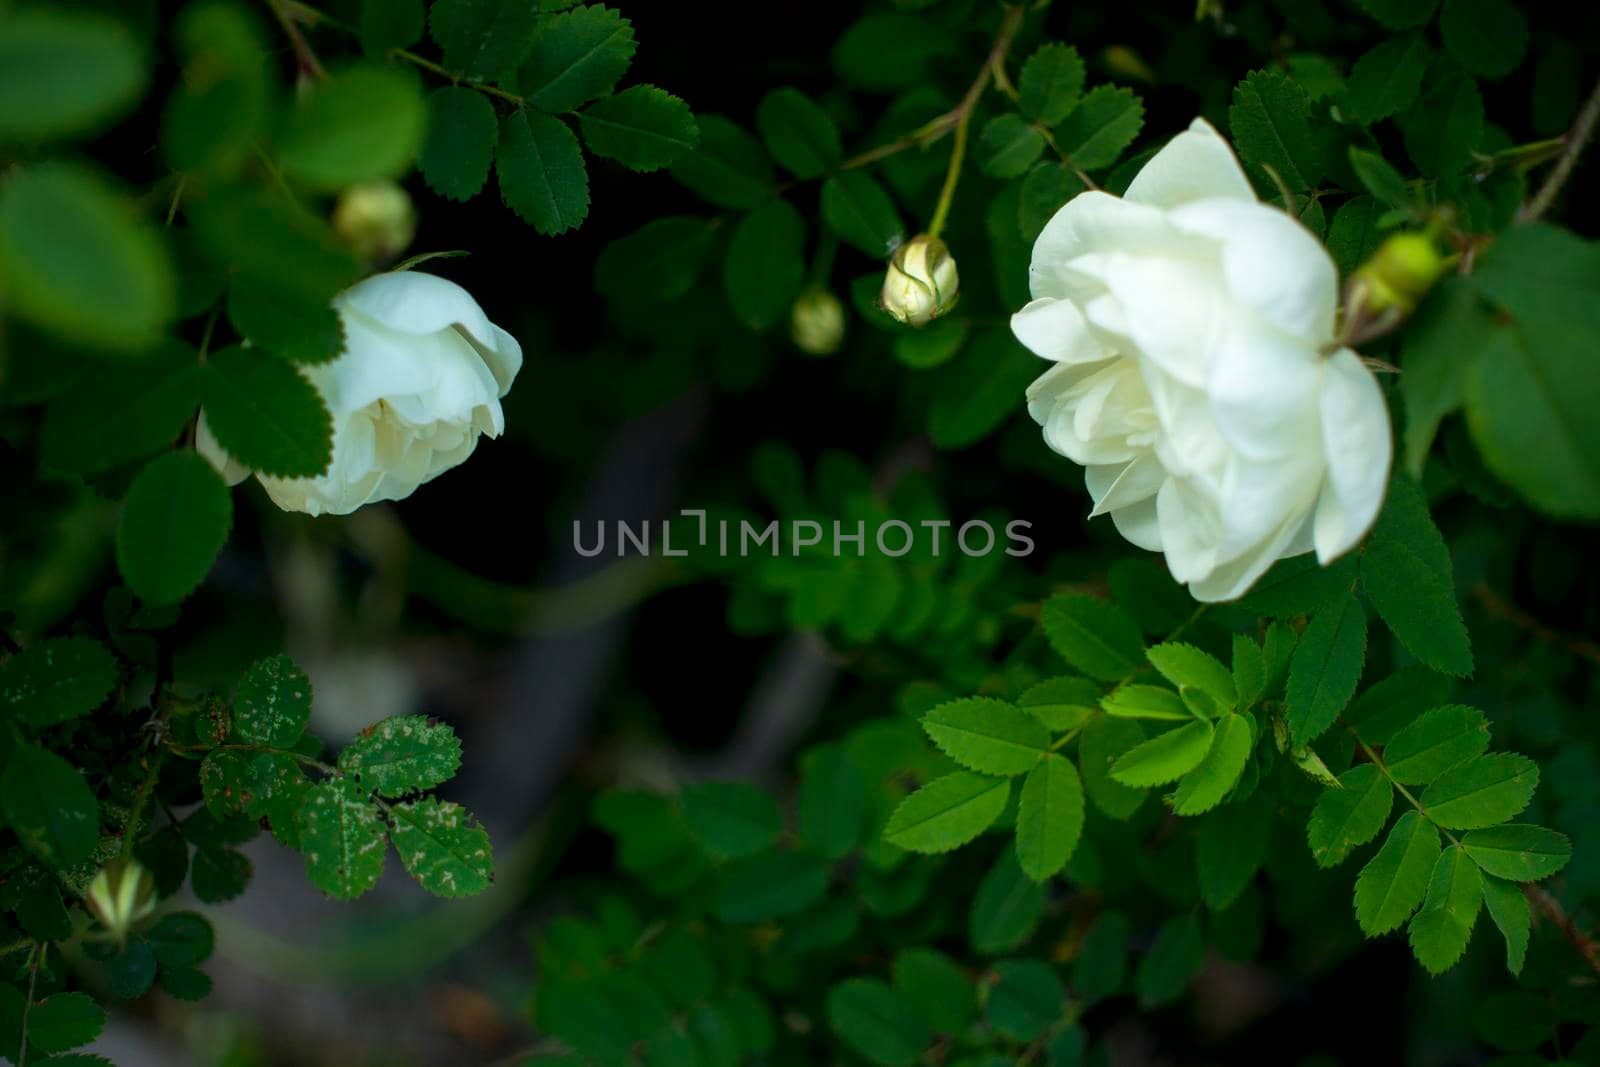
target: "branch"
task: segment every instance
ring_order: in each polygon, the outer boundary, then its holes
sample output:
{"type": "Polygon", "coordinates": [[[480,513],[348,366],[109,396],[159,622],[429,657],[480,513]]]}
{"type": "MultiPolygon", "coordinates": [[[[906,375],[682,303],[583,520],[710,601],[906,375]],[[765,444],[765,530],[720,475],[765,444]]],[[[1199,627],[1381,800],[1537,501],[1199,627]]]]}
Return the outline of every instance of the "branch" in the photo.
{"type": "Polygon", "coordinates": [[[1473,589],[1473,595],[1490,615],[1527,631],[1542,642],[1561,648],[1573,655],[1600,665],[1600,644],[1588,638],[1565,634],[1545,624],[1499,594],[1485,583],[1481,583],[1473,589]]]}
{"type": "Polygon", "coordinates": [[[1600,119],[1600,82],[1598,82],[1581,108],[1572,127],[1562,139],[1566,143],[1553,169],[1534,197],[1525,204],[1518,216],[1521,222],[1534,222],[1546,213],[1571,175],[1580,154],[1594,135],[1600,119]]]}
{"type": "Polygon", "coordinates": [[[1600,947],[1592,937],[1582,931],[1564,910],[1558,900],[1547,890],[1535,884],[1528,884],[1523,886],[1525,896],[1534,907],[1550,919],[1596,973],[1600,975],[1600,947]]]}

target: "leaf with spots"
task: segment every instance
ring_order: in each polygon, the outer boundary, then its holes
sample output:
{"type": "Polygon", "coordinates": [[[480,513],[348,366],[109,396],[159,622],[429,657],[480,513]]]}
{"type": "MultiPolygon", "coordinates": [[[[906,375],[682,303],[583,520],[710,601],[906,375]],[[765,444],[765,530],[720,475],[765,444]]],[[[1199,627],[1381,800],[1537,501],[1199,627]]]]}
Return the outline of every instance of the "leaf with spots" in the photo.
{"type": "Polygon", "coordinates": [[[381,721],[367,728],[340,753],[338,764],[341,769],[359,777],[363,785],[386,797],[397,797],[434,787],[452,778],[461,764],[461,744],[449,726],[423,716],[396,716],[381,721]]]}
{"type": "Polygon", "coordinates": [[[309,719],[311,704],[311,685],[309,680],[287,655],[279,654],[256,662],[248,669],[240,683],[234,702],[234,731],[243,741],[283,748],[291,747],[301,736],[309,719]]]}
{"type": "Polygon", "coordinates": [[[366,790],[350,779],[329,779],[313,788],[299,814],[299,825],[308,878],[324,892],[341,899],[352,899],[373,888],[382,874],[386,849],[383,824],[377,808],[369,801],[366,790]]]}
{"type": "Polygon", "coordinates": [[[442,897],[462,897],[477,894],[488,888],[494,878],[491,845],[487,833],[463,807],[429,798],[395,805],[390,811],[390,835],[406,869],[426,891],[442,897]]]}
{"type": "Polygon", "coordinates": [[[118,670],[116,661],[102,645],[88,638],[67,637],[46,640],[0,663],[0,714],[34,727],[52,726],[89,713],[103,702],[117,682],[118,670]]]}

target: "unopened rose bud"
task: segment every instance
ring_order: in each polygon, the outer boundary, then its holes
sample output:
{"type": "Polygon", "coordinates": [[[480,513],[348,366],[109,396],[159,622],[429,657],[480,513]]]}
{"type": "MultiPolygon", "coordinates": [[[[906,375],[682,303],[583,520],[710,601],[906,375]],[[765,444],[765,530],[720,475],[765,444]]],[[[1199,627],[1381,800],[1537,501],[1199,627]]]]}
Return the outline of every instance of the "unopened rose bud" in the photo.
{"type": "Polygon", "coordinates": [[[85,897],[85,904],[118,942],[124,940],[130,930],[153,911],[156,903],[154,878],[137,860],[119,857],[106,864],[95,876],[85,897]]]}
{"type": "Polygon", "coordinates": [[[889,264],[880,297],[881,306],[899,322],[919,327],[946,312],[955,304],[959,290],[959,279],[955,261],[942,240],[923,233],[913,238],[898,249],[889,264]]]}
{"type": "Polygon", "coordinates": [[[1373,257],[1355,271],[1354,282],[1360,289],[1365,312],[1374,313],[1394,308],[1402,314],[1409,314],[1420,300],[1448,269],[1450,259],[1440,253],[1432,238],[1423,233],[1409,232],[1394,235],[1385,240],[1373,257]]]}
{"type": "Polygon", "coordinates": [[[372,264],[386,263],[394,259],[410,245],[416,230],[416,213],[410,197],[402,187],[391,181],[379,181],[350,187],[341,194],[334,209],[332,223],[338,238],[362,260],[372,264]]]}
{"type": "Polygon", "coordinates": [[[810,355],[827,356],[837,351],[843,340],[846,327],[845,310],[841,301],[827,289],[813,288],[801,294],[793,304],[791,318],[791,337],[796,346],[810,355]]]}

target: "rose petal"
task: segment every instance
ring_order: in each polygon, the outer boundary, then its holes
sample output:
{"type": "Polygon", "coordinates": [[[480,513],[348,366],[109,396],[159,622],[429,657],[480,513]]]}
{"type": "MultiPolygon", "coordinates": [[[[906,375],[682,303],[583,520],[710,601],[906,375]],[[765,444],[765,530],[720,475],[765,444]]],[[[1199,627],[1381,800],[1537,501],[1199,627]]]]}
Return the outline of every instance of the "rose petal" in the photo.
{"type": "Polygon", "coordinates": [[[1115,250],[1135,251],[1140,250],[1155,251],[1184,243],[1183,235],[1168,224],[1162,212],[1149,205],[1133,204],[1100,191],[1090,191],[1078,195],[1061,208],[1046,225],[1035,242],[1030,263],[1030,291],[1034,298],[1066,298],[1071,292],[1062,277],[1062,270],[1069,261],[1087,254],[1115,250]]]}
{"type": "Polygon", "coordinates": [[[1164,483],[1155,498],[1161,539],[1169,570],[1177,582],[1188,583],[1204,579],[1214,569],[1217,559],[1217,547],[1223,533],[1222,522],[1214,503],[1185,480],[1174,477],[1164,483]]]}
{"type": "Polygon", "coordinates": [[[1189,590],[1196,600],[1204,602],[1232,601],[1245,593],[1275,561],[1307,551],[1306,539],[1307,519],[1302,515],[1294,518],[1248,553],[1215,569],[1204,578],[1190,583],[1189,590]]]}
{"type": "Polygon", "coordinates": [[[1085,481],[1095,505],[1091,518],[1139,503],[1154,496],[1167,478],[1167,472],[1153,453],[1146,453],[1126,464],[1093,465],[1085,469],[1085,481]]]}
{"type": "Polygon", "coordinates": [[[1230,146],[1206,120],[1197,117],[1187,131],[1181,132],[1150,159],[1135,177],[1124,194],[1126,200],[1166,208],[1174,208],[1189,202],[1210,198],[1227,198],[1255,203],[1256,197],[1230,146]]]}
{"type": "Polygon", "coordinates": [[[1213,422],[1230,445],[1249,460],[1275,460],[1319,453],[1317,397],[1323,378],[1322,360],[1312,346],[1275,330],[1253,328],[1250,322],[1232,321],[1218,341],[1207,385],[1213,422]]]}
{"type": "Polygon", "coordinates": [[[1162,552],[1163,546],[1157,510],[1158,495],[1109,513],[1119,533],[1133,545],[1151,551],[1162,552]]]}
{"type": "Polygon", "coordinates": [[[444,278],[417,271],[398,271],[372,276],[344,291],[334,300],[393,330],[408,334],[432,334],[458,325],[485,348],[498,349],[502,342],[482,309],[464,288],[444,278]]]}
{"type": "Polygon", "coordinates": [[[1031,351],[1045,359],[1069,363],[1094,362],[1105,358],[1110,354],[1090,332],[1081,312],[1070,301],[1046,298],[1031,301],[1011,317],[1011,327],[1018,340],[1031,351]]]}
{"type": "Polygon", "coordinates": [[[1319,560],[1325,565],[1356,544],[1371,526],[1381,507],[1388,482],[1393,449],[1390,423],[1383,397],[1375,378],[1352,350],[1342,349],[1326,361],[1320,407],[1322,434],[1327,460],[1327,472],[1315,513],[1314,541],[1319,560]]]}

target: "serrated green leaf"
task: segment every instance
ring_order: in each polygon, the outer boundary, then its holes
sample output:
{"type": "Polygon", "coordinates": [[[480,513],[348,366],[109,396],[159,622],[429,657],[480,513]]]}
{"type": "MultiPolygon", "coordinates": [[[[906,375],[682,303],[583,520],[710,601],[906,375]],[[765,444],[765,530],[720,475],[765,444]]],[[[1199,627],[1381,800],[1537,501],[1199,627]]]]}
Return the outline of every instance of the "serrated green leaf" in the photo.
{"type": "Polygon", "coordinates": [[[902,996],[931,1031],[948,1035],[961,1032],[971,1020],[976,1008],[976,989],[962,969],[944,953],[925,947],[913,947],[900,951],[895,957],[892,968],[894,990],[902,996]]]}
{"type": "Polygon", "coordinates": [[[205,903],[223,903],[237,898],[243,893],[253,872],[253,867],[248,857],[233,849],[218,847],[196,847],[191,870],[191,887],[197,899],[205,903]]]}
{"type": "MultiPolygon", "coordinates": [[[[194,417],[200,401],[200,377],[193,348],[175,340],[160,344],[152,353],[129,365],[100,369],[87,380],[81,380],[46,406],[40,433],[40,462],[45,468],[72,474],[95,474],[152,454],[170,445],[194,417]]],[[[14,377],[7,386],[17,385],[14,377]]]]}
{"type": "Polygon", "coordinates": [[[1229,909],[1249,886],[1266,862],[1276,811],[1269,799],[1258,793],[1244,800],[1226,804],[1200,817],[1195,850],[1196,871],[1202,900],[1213,913],[1229,909]]]}
{"type": "Polygon", "coordinates": [[[1199,764],[1182,777],[1173,800],[1173,810],[1179,816],[1192,816],[1201,814],[1218,805],[1239,780],[1252,751],[1253,732],[1248,719],[1242,715],[1230,712],[1218,720],[1210,747],[1199,764]]]}
{"type": "Polygon", "coordinates": [[[1198,918],[1191,914],[1168,919],[1159,928],[1149,950],[1140,962],[1134,979],[1139,1006],[1147,1010],[1170,1002],[1182,996],[1205,963],[1205,944],[1198,918]]]}
{"type": "Polygon", "coordinates": [[[912,1067],[933,1037],[907,998],[882,982],[872,978],[851,978],[832,986],[826,995],[824,1009],[830,1028],[849,1049],[882,1067],[912,1067]]]}
{"type": "Polygon", "coordinates": [[[349,185],[376,179],[398,177],[415,158],[425,132],[427,117],[419,85],[412,72],[394,66],[360,65],[337,72],[312,86],[288,115],[278,138],[278,160],[286,174],[319,191],[336,191],[349,185]]]}
{"type": "Polygon", "coordinates": [[[160,965],[167,968],[193,967],[211,957],[215,946],[215,932],[209,920],[196,912],[172,912],[162,916],[148,931],[149,943],[160,965]]]}
{"type": "Polygon", "coordinates": [[[1496,753],[1479,757],[1454,766],[1435,779],[1421,795],[1420,802],[1431,818],[1441,826],[1452,829],[1474,829],[1492,826],[1515,817],[1526,807],[1536,789],[1539,777],[1539,767],[1527,757],[1512,753],[1496,753]]]}
{"type": "Polygon", "coordinates": [[[1360,872],[1355,885],[1355,909],[1360,928],[1371,938],[1403,925],[1422,902],[1427,892],[1431,873],[1440,853],[1439,835],[1433,824],[1414,811],[1407,811],[1400,816],[1379,851],[1360,872]]]}
{"type": "Polygon", "coordinates": [[[450,726],[419,715],[391,717],[369,726],[340,752],[338,763],[340,769],[359,778],[363,786],[385,797],[395,797],[432,788],[452,778],[461,764],[461,744],[450,726]]]}
{"type": "Polygon", "coordinates": [[[639,85],[595,102],[577,116],[585,144],[595,155],[615,160],[636,171],[652,171],[669,165],[694,149],[698,139],[698,128],[688,106],[681,99],[653,86],[639,85]]]}
{"type": "Polygon", "coordinates": [[[1446,705],[1431,710],[1395,734],[1385,747],[1383,757],[1390,773],[1399,783],[1427,785],[1456,764],[1483,754],[1489,744],[1489,728],[1481,710],[1463,705],[1446,705]]]}
{"type": "Polygon", "coordinates": [[[1003,114],[991,119],[979,134],[976,154],[981,171],[991,177],[1005,179],[1017,177],[1023,174],[1039,159],[1045,148],[1044,136],[1020,116],[1013,114],[1003,114]]]}
{"type": "Polygon", "coordinates": [[[1410,107],[1417,98],[1428,63],[1430,49],[1421,34],[1412,33],[1385,40],[1367,52],[1355,63],[1345,89],[1343,107],[1356,122],[1369,124],[1399,113],[1410,107]]]}
{"type": "Polygon", "coordinates": [[[464,201],[478,194],[485,185],[498,142],[500,124],[485,94],[460,86],[446,86],[435,91],[428,98],[427,131],[421,147],[419,163],[424,179],[430,188],[448,199],[464,201]]]}
{"type": "Polygon", "coordinates": [[[1314,187],[1320,179],[1322,171],[1320,153],[1313,138],[1309,96],[1298,83],[1277,70],[1262,70],[1251,73],[1235,87],[1229,112],[1229,121],[1237,151],[1246,164],[1254,168],[1262,181],[1270,183],[1265,171],[1269,166],[1287,185],[1292,192],[1301,192],[1314,187]]]}
{"type": "Polygon", "coordinates": [[[1345,723],[1357,730],[1363,740],[1372,745],[1387,745],[1396,733],[1414,721],[1424,712],[1445,703],[1449,696],[1450,681],[1427,667],[1412,665],[1398,671],[1368,688],[1355,699],[1344,714],[1345,723]]]}
{"type": "Polygon", "coordinates": [[[676,180],[713,205],[735,209],[748,209],[758,206],[770,197],[777,183],[776,176],[765,150],[759,141],[737,124],[719,114],[701,114],[696,116],[701,135],[695,150],[684,155],[671,166],[671,174],[676,180]]]}
{"type": "Polygon", "coordinates": [[[1465,676],[1474,670],[1471,644],[1455,595],[1453,570],[1447,545],[1431,517],[1420,489],[1409,478],[1395,478],[1361,560],[1362,587],[1394,634],[1417,659],[1446,674],[1465,676]]]}
{"type": "Polygon", "coordinates": [[[1267,682],[1265,657],[1262,647],[1252,638],[1245,634],[1235,634],[1233,638],[1232,675],[1239,710],[1244,711],[1252,707],[1265,691],[1267,682]]]}
{"type": "Polygon", "coordinates": [[[1191,645],[1175,642],[1166,642],[1147,649],[1146,656],[1157,671],[1179,688],[1194,687],[1206,693],[1224,708],[1232,708],[1239,702],[1232,672],[1213,656],[1191,645]]]}
{"type": "Polygon", "coordinates": [[[752,855],[770,847],[782,832],[783,819],[776,802],[769,794],[753,785],[735,782],[701,782],[686,786],[680,797],[685,820],[691,832],[709,850],[725,857],[736,858],[752,855]]]}
{"type": "Polygon", "coordinates": [[[1120,757],[1145,741],[1145,733],[1137,722],[1101,716],[1091,721],[1085,728],[1079,740],[1079,764],[1084,787],[1089,799],[1107,816],[1120,820],[1129,818],[1143,803],[1146,791],[1125,785],[1111,777],[1111,768],[1120,757]]]}
{"type": "Polygon", "coordinates": [[[1314,859],[1320,867],[1331,867],[1343,862],[1354,849],[1374,839],[1386,823],[1392,807],[1394,790],[1389,780],[1373,763],[1362,763],[1337,776],[1340,788],[1323,790],[1318,796],[1307,826],[1307,840],[1314,859]]]}
{"type": "Polygon", "coordinates": [[[292,287],[269,284],[253,277],[239,277],[229,287],[227,306],[228,320],[242,337],[268,352],[293,362],[322,363],[333,360],[342,353],[346,341],[343,323],[335,309],[325,302],[304,300],[292,287]]]}
{"type": "Polygon", "coordinates": [[[131,485],[116,531],[116,558],[123,580],[144,601],[154,604],[174,604],[192,592],[209,573],[231,527],[232,505],[228,488],[207,461],[191,450],[179,450],[162,456],[146,465],[131,485]]]}
{"type": "Polygon", "coordinates": [[[599,5],[585,5],[568,12],[540,19],[519,73],[519,85],[524,96],[535,106],[550,113],[574,109],[593,99],[610,93],[628,69],[636,49],[632,24],[617,12],[599,5]]]}
{"type": "Polygon", "coordinates": [[[1527,48],[1529,32],[1527,19],[1519,8],[1508,0],[1444,0],[1439,27],[1446,51],[1467,70],[1486,78],[1497,79],[1514,71],[1521,63],[1527,48]]]}
{"type": "Polygon", "coordinates": [[[830,745],[813,751],[804,761],[797,803],[798,828],[801,836],[811,850],[828,860],[837,860],[848,854],[860,843],[868,809],[868,787],[865,777],[841,747],[830,745]]]}
{"type": "Polygon", "coordinates": [[[1055,140],[1059,150],[1080,169],[1091,171],[1111,166],[1138,134],[1143,125],[1144,108],[1141,100],[1127,88],[1102,85],[1085,94],[1055,130],[1055,140]]]}
{"type": "Polygon", "coordinates": [[[1063,163],[1046,161],[1034,167],[1023,180],[1019,192],[1017,223],[1022,239],[1031,245],[1048,222],[1067,202],[1087,188],[1072,169],[1063,163]]]}
{"type": "Polygon", "coordinates": [[[195,233],[214,259],[265,285],[286,290],[304,305],[325,304],[362,274],[362,268],[338,240],[327,223],[276,190],[247,186],[222,186],[205,188],[202,195],[184,196],[183,207],[195,233]]]}
{"type": "Polygon", "coordinates": [[[9,752],[0,779],[0,810],[23,844],[47,863],[59,868],[72,866],[90,858],[99,840],[99,806],[81,771],[55,753],[31,744],[14,744],[9,752]]]}
{"type": "Polygon", "coordinates": [[[1029,687],[1017,699],[1018,706],[1041,721],[1053,734],[1078,729],[1094,714],[1101,688],[1088,679],[1076,677],[1061,677],[1046,680],[1029,687]]]}
{"type": "Polygon", "coordinates": [[[1362,185],[1378,202],[1391,208],[1410,211],[1411,197],[1404,179],[1396,169],[1382,155],[1353,146],[1347,151],[1350,165],[1362,185]]]}
{"type": "Polygon", "coordinates": [[[1087,675],[1109,681],[1119,680],[1135,671],[1144,660],[1143,638],[1137,623],[1115,604],[1080,594],[1054,596],[1042,606],[1041,623],[1052,648],[1072,665],[1087,675]]]}
{"type": "Polygon", "coordinates": [[[505,78],[517,68],[533,41],[534,31],[540,17],[540,6],[530,0],[435,0],[430,9],[429,28],[433,39],[442,49],[445,67],[470,80],[487,81],[505,78]]]}
{"type": "Polygon", "coordinates": [[[1444,77],[1425,92],[1416,105],[1401,119],[1408,154],[1422,174],[1437,177],[1459,173],[1470,164],[1484,128],[1484,103],[1476,81],[1464,74],[1444,77]]]}
{"type": "Polygon", "coordinates": [[[203,371],[204,421],[222,449],[237,462],[267,475],[286,478],[319,476],[327,469],[332,457],[332,419],[318,389],[293,366],[257,349],[234,345],[212,354],[203,371]]]}
{"type": "Polygon", "coordinates": [[[91,1043],[99,1036],[106,1022],[106,1012],[87,993],[65,992],[47,997],[32,1006],[27,1019],[28,1045],[48,1054],[59,1053],[91,1043]]]}
{"type": "Polygon", "coordinates": [[[824,223],[842,240],[875,258],[887,257],[905,236],[903,223],[892,199],[877,181],[861,171],[852,170],[831,176],[823,184],[821,194],[821,213],[824,223]]]}
{"type": "Polygon", "coordinates": [[[589,205],[587,172],[577,138],[561,119],[525,108],[508,115],[501,123],[496,159],[496,167],[501,194],[508,206],[543,235],[557,235],[579,226],[587,216],[589,205]]]}
{"type": "Polygon", "coordinates": [[[1016,844],[1019,866],[1034,881],[1043,881],[1061,870],[1071,858],[1081,836],[1085,814],[1083,790],[1077,770],[1062,755],[1051,753],[1028,773],[1021,790],[1017,817],[1016,844]]]}
{"type": "Polygon", "coordinates": [[[87,714],[102,704],[117,683],[119,672],[116,660],[99,642],[83,637],[63,637],[45,640],[0,662],[0,716],[33,728],[42,728],[69,721],[87,714]]]}
{"type": "Polygon", "coordinates": [[[1411,921],[1408,931],[1410,943],[1416,957],[1430,973],[1437,975],[1452,967],[1464,951],[1483,898],[1482,878],[1477,867],[1458,845],[1444,850],[1434,867],[1425,901],[1421,909],[1411,921]]]}
{"type": "Polygon", "coordinates": [[[1531,910],[1520,885],[1485,874],[1482,884],[1483,897],[1486,909],[1505,940],[1507,967],[1512,974],[1520,974],[1525,961],[1531,930],[1531,910]]]}
{"type": "Polygon", "coordinates": [[[1406,330],[1402,343],[1402,373],[1400,385],[1406,420],[1404,439],[1406,473],[1419,482],[1441,421],[1463,405],[1470,369],[1505,337],[1488,305],[1482,300],[1469,280],[1450,278],[1443,281],[1421,305],[1406,330]]]}
{"type": "MultiPolygon", "coordinates": [[[[475,895],[487,889],[493,881],[493,858],[488,834],[461,805],[426,798],[394,804],[389,810],[390,836],[405,868],[423,889],[436,896],[451,898],[475,895]]],[[[381,874],[382,846],[381,837],[378,848],[378,870],[381,874]]]]}
{"type": "Polygon", "coordinates": [[[1107,715],[1119,718],[1165,721],[1188,722],[1196,717],[1185,705],[1178,693],[1161,686],[1131,684],[1118,687],[1101,699],[1101,706],[1107,715]]]}
{"type": "Polygon", "coordinates": [[[924,730],[939,749],[965,767],[985,774],[1008,776],[1024,774],[1036,765],[1049,748],[1048,732],[1039,720],[1005,701],[975,697],[948,702],[933,709],[921,719],[924,730]]]}
{"type": "Polygon", "coordinates": [[[1018,85],[1018,108],[1025,117],[1049,127],[1064,120],[1078,102],[1085,84],[1085,65],[1074,47],[1056,42],[1049,42],[1039,47],[1023,64],[1018,85]]]}
{"type": "Polygon", "coordinates": [[[1313,555],[1307,554],[1278,561],[1238,602],[1241,608],[1258,615],[1287,618],[1308,614],[1337,600],[1352,588],[1356,580],[1357,557],[1348,555],[1326,566],[1321,566],[1313,555]]]}
{"type": "Polygon", "coordinates": [[[288,749],[298,741],[309,720],[312,697],[311,682],[305,674],[287,655],[280,654],[257,661],[246,671],[239,684],[233,703],[234,732],[242,741],[288,749]]]}
{"type": "Polygon", "coordinates": [[[785,320],[805,278],[805,223],[798,212],[785,200],[773,199],[746,215],[734,230],[724,262],[723,287],[735,316],[745,325],[755,330],[763,330],[785,320]]]}
{"type": "Polygon", "coordinates": [[[127,110],[142,96],[149,78],[148,65],[137,35],[120,21],[92,11],[39,9],[8,12],[0,39],[0,142],[36,141],[94,131],[127,110]]]}
{"type": "Polygon", "coordinates": [[[1308,744],[1322,734],[1335,720],[1354,694],[1363,668],[1366,649],[1366,618],[1361,604],[1352,593],[1346,592],[1340,599],[1319,610],[1302,635],[1291,663],[1286,692],[1288,725],[1295,745],[1308,744]]]}
{"type": "Polygon", "coordinates": [[[757,108],[756,123],[762,138],[774,159],[798,178],[809,179],[820,177],[837,166],[843,155],[839,132],[828,114],[796,88],[780,88],[766,93],[757,108]]]}
{"type": "Polygon", "coordinates": [[[1199,765],[1206,755],[1214,737],[1215,729],[1209,721],[1194,721],[1143,742],[1123,754],[1110,768],[1111,777],[1122,784],[1138,788],[1164,784],[1175,781],[1199,765]]]}
{"type": "Polygon", "coordinates": [[[809,908],[824,896],[828,883],[828,868],[817,858],[795,851],[770,851],[738,861],[727,869],[715,895],[714,910],[720,921],[736,924],[752,924],[794,916],[809,908]]]}
{"type": "Polygon", "coordinates": [[[1462,845],[1467,853],[1485,873],[1514,882],[1529,882],[1541,880],[1558,872],[1566,865],[1572,854],[1571,842],[1565,834],[1538,826],[1520,823],[1509,823],[1468,832],[1462,839],[1462,845]]]}
{"type": "Polygon", "coordinates": [[[997,979],[989,989],[985,1010],[990,1025],[999,1033],[1019,1042],[1032,1042],[1064,1015],[1067,1009],[1065,988],[1051,967],[1039,959],[1001,960],[992,966],[997,979]]]}
{"type": "Polygon", "coordinates": [[[312,788],[298,816],[307,875],[311,882],[326,893],[340,899],[354,899],[375,886],[382,874],[386,849],[384,825],[377,808],[368,800],[366,791],[350,779],[337,778],[326,780],[312,788]]]}
{"type": "Polygon", "coordinates": [[[1010,794],[1010,782],[961,771],[949,774],[931,781],[902,801],[889,819],[883,835],[889,842],[909,851],[935,853],[948,851],[966,843],[988,828],[1000,815],[1010,794]]]}

